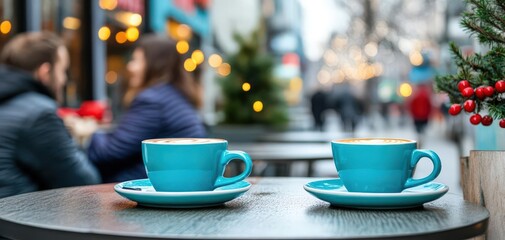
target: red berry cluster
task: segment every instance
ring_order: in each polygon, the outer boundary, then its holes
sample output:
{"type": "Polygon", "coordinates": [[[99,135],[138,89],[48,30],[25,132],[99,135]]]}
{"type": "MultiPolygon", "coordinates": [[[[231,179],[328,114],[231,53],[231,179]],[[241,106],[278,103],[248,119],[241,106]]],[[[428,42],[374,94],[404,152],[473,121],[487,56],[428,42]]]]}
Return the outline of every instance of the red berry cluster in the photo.
{"type": "MultiPolygon", "coordinates": [[[[449,114],[454,115],[458,115],[463,109],[469,113],[473,113],[470,118],[470,122],[474,125],[483,124],[481,125],[487,126],[491,125],[493,121],[492,117],[488,115],[482,117],[479,113],[475,113],[476,106],[476,100],[482,101],[489,97],[492,97],[495,93],[495,92],[499,94],[505,92],[505,80],[500,80],[496,82],[494,87],[492,86],[480,86],[474,89],[467,80],[461,80],[458,84],[458,88],[462,96],[468,99],[463,103],[463,107],[461,104],[453,104],[449,109],[449,114]],[[475,100],[471,99],[475,95],[475,100]]],[[[505,119],[501,119],[499,123],[501,128],[505,128],[505,119]]]]}

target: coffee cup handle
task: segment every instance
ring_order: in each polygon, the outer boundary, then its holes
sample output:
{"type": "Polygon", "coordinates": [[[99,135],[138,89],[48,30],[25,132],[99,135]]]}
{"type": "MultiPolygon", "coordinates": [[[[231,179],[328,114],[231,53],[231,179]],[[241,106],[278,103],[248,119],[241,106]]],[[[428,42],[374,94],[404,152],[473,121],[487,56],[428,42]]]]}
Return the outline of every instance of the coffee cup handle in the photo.
{"type": "Polygon", "coordinates": [[[249,155],[245,152],[241,151],[229,150],[225,150],[221,156],[220,167],[222,169],[221,174],[217,179],[214,185],[215,188],[235,183],[240,181],[244,179],[249,176],[252,171],[253,164],[251,159],[249,155]],[[240,160],[245,163],[245,168],[243,172],[236,176],[228,178],[223,176],[226,166],[229,162],[236,159],[240,160]]]}
{"type": "Polygon", "coordinates": [[[441,162],[439,157],[435,152],[431,150],[421,149],[417,149],[413,151],[411,159],[411,168],[414,168],[417,164],[421,158],[426,157],[430,159],[432,161],[433,165],[433,171],[426,177],[419,179],[408,178],[404,186],[404,188],[409,188],[421,185],[429,182],[434,180],[440,173],[441,171],[441,162]]]}

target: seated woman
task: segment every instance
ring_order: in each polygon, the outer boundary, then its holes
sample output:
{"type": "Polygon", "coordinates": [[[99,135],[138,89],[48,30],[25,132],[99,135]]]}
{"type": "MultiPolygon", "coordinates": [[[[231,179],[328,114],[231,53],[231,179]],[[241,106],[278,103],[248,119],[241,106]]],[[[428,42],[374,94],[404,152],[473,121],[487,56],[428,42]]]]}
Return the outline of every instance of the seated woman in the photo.
{"type": "Polygon", "coordinates": [[[134,51],[132,58],[126,67],[131,75],[124,101],[129,107],[127,111],[123,116],[115,130],[109,133],[102,133],[98,132],[92,135],[88,149],[88,157],[100,171],[104,182],[115,182],[143,178],[147,178],[141,154],[141,140],[155,138],[206,137],[205,128],[196,110],[201,104],[201,97],[199,85],[183,68],[182,56],[176,52],[175,43],[167,38],[152,35],[143,38],[134,51]]]}

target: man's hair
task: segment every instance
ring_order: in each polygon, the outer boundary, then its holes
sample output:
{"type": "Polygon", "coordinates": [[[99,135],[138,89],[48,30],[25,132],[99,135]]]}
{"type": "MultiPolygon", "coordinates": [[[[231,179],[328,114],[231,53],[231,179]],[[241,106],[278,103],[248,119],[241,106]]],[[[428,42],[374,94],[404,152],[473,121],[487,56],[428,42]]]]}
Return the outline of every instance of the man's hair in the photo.
{"type": "Polygon", "coordinates": [[[50,32],[32,32],[28,33],[23,33],[16,36],[7,43],[0,54],[0,63],[8,65],[31,72],[35,71],[38,68],[44,63],[50,63],[53,67],[58,57],[57,52],[58,48],[64,45],[63,41],[55,34],[50,32]]]}

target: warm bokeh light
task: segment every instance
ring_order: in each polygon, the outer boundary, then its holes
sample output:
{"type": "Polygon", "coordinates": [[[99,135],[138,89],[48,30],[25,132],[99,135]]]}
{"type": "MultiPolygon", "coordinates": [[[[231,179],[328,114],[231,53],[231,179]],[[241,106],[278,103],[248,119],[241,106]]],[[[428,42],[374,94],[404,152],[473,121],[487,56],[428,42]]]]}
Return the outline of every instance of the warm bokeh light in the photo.
{"type": "Polygon", "coordinates": [[[399,92],[402,97],[408,97],[412,95],[412,88],[410,84],[406,83],[402,83],[399,88],[399,92]]]}
{"type": "Polygon", "coordinates": [[[288,88],[284,91],[284,95],[286,100],[289,105],[294,105],[299,103],[301,99],[301,94],[300,94],[303,87],[303,80],[299,77],[297,76],[290,79],[288,88]]]}
{"type": "Polygon", "coordinates": [[[132,42],[136,41],[139,37],[140,34],[138,28],[134,27],[129,27],[126,31],[126,36],[128,41],[132,42]]]}
{"type": "Polygon", "coordinates": [[[383,71],[383,65],[380,63],[374,63],[373,65],[375,69],[375,75],[378,76],[382,75],[383,71]]]}
{"type": "Polygon", "coordinates": [[[0,23],[0,32],[3,34],[7,34],[11,31],[12,27],[12,25],[10,21],[6,20],[0,23]]]}
{"type": "Polygon", "coordinates": [[[189,58],[184,61],[184,68],[186,71],[191,72],[195,70],[197,66],[196,62],[191,58],[189,58]]]}
{"type": "Polygon", "coordinates": [[[389,27],[387,22],[383,20],[379,20],[376,24],[375,26],[376,32],[378,35],[382,37],[387,35],[389,31],[389,27]]]}
{"type": "Polygon", "coordinates": [[[358,62],[362,61],[363,56],[362,53],[361,49],[358,46],[354,45],[349,48],[349,56],[353,59],[358,62]]]}
{"type": "Polygon", "coordinates": [[[296,92],[300,92],[301,91],[303,86],[303,82],[301,78],[299,77],[293,77],[289,82],[289,90],[296,92]]]}
{"type": "Polygon", "coordinates": [[[324,85],[325,84],[329,83],[331,76],[331,75],[327,70],[323,69],[322,70],[321,69],[317,75],[317,78],[320,83],[324,85]]]}
{"type": "Polygon", "coordinates": [[[222,63],[222,57],[217,54],[214,54],[210,55],[210,56],[208,60],[210,66],[214,68],[215,68],[219,67],[222,63]]]}
{"type": "Polygon", "coordinates": [[[142,21],[142,17],[141,15],[137,13],[125,12],[119,12],[115,14],[115,16],[116,20],[130,27],[130,26],[137,27],[141,25],[142,21]]]}
{"type": "Polygon", "coordinates": [[[65,17],[63,20],[63,27],[67,29],[74,30],[80,29],[79,28],[81,23],[80,19],[73,17],[65,17]]]}
{"type": "Polygon", "coordinates": [[[332,45],[334,49],[339,49],[345,47],[347,45],[348,39],[345,37],[335,37],[333,40],[332,45]]]}
{"type": "Polygon", "coordinates": [[[176,49],[179,54],[186,54],[184,53],[188,52],[189,48],[189,43],[187,41],[181,40],[176,43],[176,49]]]}
{"type": "Polygon", "coordinates": [[[131,14],[128,21],[131,26],[136,26],[134,27],[140,26],[140,25],[142,22],[142,16],[140,14],[136,13],[132,14],[131,14]]]}
{"type": "Polygon", "coordinates": [[[371,65],[366,65],[364,69],[365,75],[365,79],[368,79],[372,78],[376,76],[375,67],[371,65]]]}
{"type": "Polygon", "coordinates": [[[104,9],[105,10],[114,10],[117,6],[117,0],[100,0],[99,3],[100,8],[104,9]]]}
{"type": "Polygon", "coordinates": [[[365,80],[369,78],[369,76],[373,75],[374,74],[368,71],[371,69],[369,69],[367,64],[366,63],[362,63],[358,65],[357,72],[357,80],[365,80]]]}
{"type": "Polygon", "coordinates": [[[339,69],[332,71],[332,79],[333,83],[337,83],[335,84],[341,83],[343,82],[345,78],[345,74],[343,70],[339,69]]]}
{"type": "Polygon", "coordinates": [[[191,57],[197,64],[201,64],[204,60],[205,57],[204,56],[203,52],[200,50],[196,50],[192,53],[191,57]]]}
{"type": "Polygon", "coordinates": [[[368,55],[370,57],[374,57],[376,56],[378,52],[378,48],[377,43],[373,42],[369,42],[371,43],[366,44],[364,50],[367,56],[368,55]]]}
{"type": "Polygon", "coordinates": [[[108,40],[111,34],[111,31],[109,27],[105,26],[104,26],[100,28],[98,32],[98,36],[100,40],[104,41],[108,40]]]}
{"type": "Polygon", "coordinates": [[[125,43],[127,40],[126,33],[122,31],[121,31],[117,33],[116,32],[115,38],[118,43],[121,44],[125,43]]]}
{"type": "Polygon", "coordinates": [[[108,84],[112,84],[116,83],[118,76],[116,72],[114,71],[108,71],[105,76],[105,80],[108,84]]]}
{"type": "Polygon", "coordinates": [[[250,90],[251,89],[251,85],[247,82],[246,82],[242,84],[242,90],[246,92],[250,90]]]}
{"type": "Polygon", "coordinates": [[[255,101],[253,104],[253,110],[256,112],[261,112],[263,109],[263,103],[260,101],[255,101]]]}
{"type": "Polygon", "coordinates": [[[224,63],[219,66],[217,72],[218,70],[218,74],[224,77],[229,75],[231,72],[231,67],[228,63],[224,63]]]}
{"type": "Polygon", "coordinates": [[[328,50],[324,53],[323,57],[325,61],[326,64],[330,66],[336,66],[338,62],[338,57],[336,53],[332,50],[328,50]]]}
{"type": "Polygon", "coordinates": [[[409,58],[412,65],[417,66],[421,65],[423,62],[423,58],[422,54],[418,51],[414,51],[410,53],[409,58]]]}
{"type": "Polygon", "coordinates": [[[184,40],[188,40],[190,39],[192,35],[192,31],[190,27],[188,25],[184,24],[179,24],[176,29],[176,37],[179,39],[184,40]]]}

